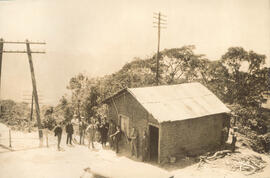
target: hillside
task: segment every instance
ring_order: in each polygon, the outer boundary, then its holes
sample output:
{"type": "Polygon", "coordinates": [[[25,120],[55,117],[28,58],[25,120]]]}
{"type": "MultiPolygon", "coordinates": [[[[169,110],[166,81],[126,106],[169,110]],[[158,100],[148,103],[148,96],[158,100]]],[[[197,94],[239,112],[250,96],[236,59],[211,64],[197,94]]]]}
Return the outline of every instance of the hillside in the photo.
{"type": "MultiPolygon", "coordinates": [[[[29,133],[15,132],[12,135],[13,138],[24,138],[23,142],[14,140],[13,147],[14,151],[7,150],[1,147],[0,152],[0,167],[1,177],[15,178],[32,177],[44,177],[87,178],[94,177],[99,178],[103,177],[120,178],[124,178],[128,177],[135,178],[139,177],[144,178],[154,177],[161,178],[168,178],[172,176],[175,178],[182,177],[189,178],[232,178],[236,177],[243,178],[270,178],[270,155],[259,154],[243,146],[239,143],[237,152],[201,165],[197,162],[193,162],[192,158],[188,158],[184,161],[173,164],[165,165],[161,167],[155,164],[145,163],[130,159],[120,154],[116,155],[113,151],[106,149],[102,149],[98,143],[95,143],[96,149],[91,151],[85,146],[75,144],[74,146],[65,146],[66,134],[62,139],[62,149],[59,153],[56,148],[56,139],[51,134],[49,137],[49,148],[45,147],[41,148],[38,147],[38,141],[36,132],[29,133]],[[257,172],[248,176],[253,171],[245,167],[243,161],[245,157],[262,159],[264,168],[257,172]],[[184,162],[189,163],[183,166],[184,162]],[[236,165],[243,165],[241,168],[236,165]]],[[[1,134],[0,144],[3,144],[3,137],[5,137],[6,127],[2,126],[0,130],[1,134]]]]}

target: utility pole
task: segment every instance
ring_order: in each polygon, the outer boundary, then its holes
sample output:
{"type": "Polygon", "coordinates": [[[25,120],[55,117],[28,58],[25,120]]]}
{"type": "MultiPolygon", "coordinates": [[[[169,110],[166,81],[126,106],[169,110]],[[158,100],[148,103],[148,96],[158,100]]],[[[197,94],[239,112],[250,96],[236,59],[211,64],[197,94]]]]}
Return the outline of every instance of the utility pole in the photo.
{"type": "Polygon", "coordinates": [[[164,29],[166,28],[165,25],[167,25],[166,22],[166,16],[162,14],[160,12],[158,13],[154,13],[153,19],[154,17],[154,23],[153,21],[154,26],[153,27],[158,29],[158,43],[157,47],[156,62],[156,85],[159,85],[159,58],[160,42],[160,29],[164,29]]]}
{"type": "Polygon", "coordinates": [[[2,54],[4,44],[3,41],[2,37],[0,40],[0,53],[1,51],[0,56],[0,99],[1,97],[1,78],[2,64],[2,60],[3,52],[2,54]]]}
{"type": "Polygon", "coordinates": [[[80,108],[80,102],[81,102],[79,98],[78,102],[78,106],[77,107],[78,111],[78,115],[79,123],[81,121],[80,108]]]}
{"type": "MultiPolygon", "coordinates": [[[[5,41],[2,39],[0,40],[0,44],[2,47],[4,43],[15,44],[26,44],[26,51],[18,51],[20,50],[15,51],[9,50],[5,50],[0,48],[0,55],[1,57],[3,53],[27,53],[29,62],[31,75],[33,90],[33,94],[35,102],[35,106],[37,117],[37,121],[39,132],[40,146],[42,146],[43,138],[42,130],[41,129],[40,110],[39,106],[37,89],[35,76],[34,71],[33,63],[32,58],[32,53],[36,53],[43,54],[46,52],[42,51],[31,51],[30,47],[30,43],[31,44],[45,45],[47,43],[43,42],[31,42],[27,40],[24,42],[19,42],[5,41]]],[[[0,67],[2,67],[1,65],[0,67]]],[[[0,70],[1,72],[1,68],[0,70]]],[[[1,73],[0,76],[1,77],[1,73]]],[[[1,79],[0,80],[1,82],[1,79]]]]}
{"type": "Polygon", "coordinates": [[[39,138],[42,140],[43,135],[42,135],[40,114],[40,110],[38,100],[38,95],[37,91],[35,75],[34,70],[32,58],[32,52],[31,54],[30,44],[28,40],[26,40],[27,55],[28,55],[29,62],[31,74],[32,83],[33,87],[33,94],[35,102],[35,106],[37,117],[37,121],[39,132],[39,138]]]}
{"type": "MultiPolygon", "coordinates": [[[[32,121],[33,119],[34,103],[34,94],[33,89],[30,95],[30,90],[29,92],[27,91],[23,93],[22,97],[22,101],[30,105],[30,117],[29,121],[32,121]]],[[[39,105],[42,105],[43,100],[43,96],[41,92],[39,91],[38,90],[38,95],[39,105]]]]}
{"type": "MultiPolygon", "coordinates": [[[[0,42],[0,100],[1,102],[2,97],[1,96],[1,76],[2,64],[2,60],[3,52],[2,54],[3,48],[4,43],[3,45],[3,40],[1,37],[0,42]]],[[[2,111],[2,105],[0,102],[0,115],[1,117],[2,111]]]]}
{"type": "Polygon", "coordinates": [[[31,105],[30,117],[30,121],[34,120],[33,119],[33,105],[34,95],[32,91],[31,105]]]}

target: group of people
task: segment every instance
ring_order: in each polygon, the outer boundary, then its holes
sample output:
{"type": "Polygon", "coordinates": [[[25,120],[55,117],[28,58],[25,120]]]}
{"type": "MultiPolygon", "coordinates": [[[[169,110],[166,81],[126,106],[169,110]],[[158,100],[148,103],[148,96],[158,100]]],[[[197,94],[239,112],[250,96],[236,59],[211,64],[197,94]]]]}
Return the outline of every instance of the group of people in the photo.
{"type": "MultiPolygon", "coordinates": [[[[129,143],[131,151],[131,155],[138,158],[138,134],[134,126],[129,136],[125,132],[121,131],[120,125],[116,125],[111,119],[108,123],[107,118],[99,119],[92,118],[89,124],[84,121],[80,121],[78,125],[79,127],[79,133],[80,139],[79,144],[85,144],[84,141],[87,136],[88,140],[88,149],[95,149],[95,145],[94,142],[99,142],[104,149],[109,142],[109,147],[117,153],[119,152],[119,143],[121,140],[125,140],[129,143]],[[123,139],[120,138],[123,137],[123,139]]],[[[73,140],[74,128],[73,124],[70,121],[65,124],[63,122],[59,122],[54,129],[55,136],[57,137],[57,147],[60,151],[60,146],[62,135],[63,130],[64,126],[67,136],[66,145],[72,145],[73,140]]],[[[149,139],[146,131],[144,131],[142,138],[142,153],[143,161],[147,161],[149,153],[149,139]]]]}
{"type": "Polygon", "coordinates": [[[101,120],[97,119],[91,119],[91,120],[90,124],[86,127],[85,133],[89,134],[88,135],[88,146],[89,148],[92,147],[92,149],[95,148],[94,143],[94,141],[100,142],[101,143],[103,147],[105,147],[107,142],[109,128],[109,124],[106,119],[107,118],[105,118],[101,120]]]}
{"type": "MultiPolygon", "coordinates": [[[[58,122],[55,128],[54,129],[55,136],[57,137],[57,146],[58,150],[60,150],[60,146],[62,135],[64,124],[63,122],[58,122]]],[[[72,124],[70,121],[66,124],[65,129],[67,134],[67,138],[66,142],[67,146],[68,144],[72,145],[72,136],[74,132],[74,129],[72,124]]]]}
{"type": "MultiPolygon", "coordinates": [[[[79,125],[79,135],[80,137],[79,144],[85,144],[84,141],[87,136],[88,140],[88,147],[93,149],[95,148],[94,143],[95,141],[101,143],[103,147],[106,147],[107,142],[109,141],[109,144],[111,148],[116,149],[116,152],[118,152],[118,143],[120,139],[120,128],[113,123],[111,120],[109,125],[106,118],[100,119],[91,118],[90,123],[88,124],[84,121],[80,121],[78,127],[79,125]]],[[[56,137],[57,137],[57,147],[60,151],[60,146],[62,135],[62,134],[64,127],[67,135],[66,145],[71,145],[74,140],[73,136],[74,132],[74,127],[73,125],[70,121],[65,124],[62,122],[58,122],[55,128],[53,129],[56,137]]]]}
{"type": "MultiPolygon", "coordinates": [[[[120,126],[117,126],[115,127],[113,122],[110,123],[110,124],[108,136],[109,134],[109,140],[112,150],[113,148],[116,152],[117,154],[119,151],[119,144],[120,140],[126,141],[130,147],[131,156],[136,156],[134,157],[138,158],[138,144],[139,136],[137,131],[135,127],[133,127],[129,136],[123,131],[120,130],[120,126]],[[121,138],[121,137],[125,137],[122,139],[121,138]]],[[[141,146],[142,156],[142,161],[148,161],[149,159],[150,154],[149,153],[149,139],[146,129],[143,133],[141,140],[142,142],[141,146]]]]}

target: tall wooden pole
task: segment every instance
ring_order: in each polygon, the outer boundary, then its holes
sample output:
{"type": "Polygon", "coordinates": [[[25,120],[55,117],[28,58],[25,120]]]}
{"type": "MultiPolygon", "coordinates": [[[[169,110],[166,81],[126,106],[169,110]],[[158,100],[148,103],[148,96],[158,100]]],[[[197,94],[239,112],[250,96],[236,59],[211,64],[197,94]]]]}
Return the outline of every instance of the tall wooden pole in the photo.
{"type": "Polygon", "coordinates": [[[156,61],[156,85],[159,85],[159,56],[160,42],[160,17],[161,15],[159,11],[158,16],[158,25],[157,23],[158,27],[158,44],[157,48],[156,61]]]}
{"type": "MultiPolygon", "coordinates": [[[[1,37],[0,42],[0,101],[1,101],[2,98],[1,93],[1,81],[2,73],[1,75],[2,71],[2,62],[3,48],[4,43],[2,42],[4,41],[1,37]]],[[[0,102],[0,116],[1,116],[2,112],[2,106],[0,102]]]]}
{"type": "Polygon", "coordinates": [[[155,57],[156,59],[156,85],[159,85],[160,83],[160,73],[159,75],[160,71],[159,70],[160,66],[159,62],[160,58],[160,35],[161,29],[167,28],[165,27],[166,23],[166,19],[165,18],[166,16],[162,14],[160,12],[158,13],[154,13],[154,21],[155,19],[154,23],[153,21],[154,25],[153,27],[158,29],[158,36],[157,53],[155,57]]]}
{"type": "MultiPolygon", "coordinates": [[[[4,43],[2,42],[4,41],[1,37],[0,42],[0,99],[2,99],[1,94],[1,80],[2,74],[1,76],[2,68],[2,62],[3,48],[4,43]]],[[[0,114],[1,112],[1,107],[0,109],[0,114]]]]}
{"type": "Polygon", "coordinates": [[[78,100],[78,107],[77,105],[78,111],[78,115],[79,123],[81,121],[80,108],[80,100],[78,100]]]}
{"type": "Polygon", "coordinates": [[[36,84],[36,80],[35,77],[33,64],[31,51],[30,48],[30,44],[28,40],[26,40],[27,55],[28,55],[29,62],[31,74],[32,83],[33,87],[33,93],[35,102],[35,106],[37,118],[37,122],[39,131],[40,147],[42,145],[43,139],[42,128],[41,126],[40,111],[38,99],[38,96],[36,84]]]}
{"type": "Polygon", "coordinates": [[[30,117],[30,121],[34,120],[33,119],[33,103],[34,97],[33,92],[32,90],[32,95],[31,106],[30,117]]]}
{"type": "Polygon", "coordinates": [[[12,147],[11,140],[12,140],[11,137],[11,129],[9,129],[9,147],[11,148],[12,147]]]}

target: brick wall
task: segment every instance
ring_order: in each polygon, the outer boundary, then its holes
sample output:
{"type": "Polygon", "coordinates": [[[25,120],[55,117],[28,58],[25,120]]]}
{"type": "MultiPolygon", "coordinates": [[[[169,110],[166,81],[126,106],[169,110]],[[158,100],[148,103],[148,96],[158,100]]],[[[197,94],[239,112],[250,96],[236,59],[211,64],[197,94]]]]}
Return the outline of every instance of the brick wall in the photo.
{"type": "MultiPolygon", "coordinates": [[[[138,151],[140,159],[141,157],[141,141],[143,133],[144,130],[148,130],[148,118],[151,118],[148,113],[141,105],[132,95],[127,92],[126,92],[115,98],[114,97],[114,101],[118,111],[118,114],[121,114],[126,116],[129,117],[130,122],[129,123],[130,133],[133,126],[134,127],[135,127],[138,133],[138,151]]],[[[107,105],[109,106],[108,117],[109,119],[113,119],[116,123],[120,124],[119,120],[118,119],[116,110],[114,105],[112,101],[107,105]]],[[[120,152],[123,148],[125,152],[130,152],[130,148],[128,144],[127,144],[125,140],[121,140],[120,150],[120,152]]],[[[151,122],[155,122],[153,118],[151,122]]],[[[123,136],[122,139],[126,139],[123,136]]]]}
{"type": "Polygon", "coordinates": [[[169,122],[165,122],[161,124],[160,138],[160,158],[161,162],[167,162],[169,156],[174,156],[179,157],[186,154],[190,155],[195,154],[199,154],[209,147],[218,145],[220,142],[222,126],[225,116],[223,113],[218,115],[207,116],[199,118],[180,121],[169,122]]]}

